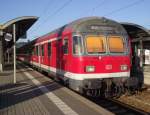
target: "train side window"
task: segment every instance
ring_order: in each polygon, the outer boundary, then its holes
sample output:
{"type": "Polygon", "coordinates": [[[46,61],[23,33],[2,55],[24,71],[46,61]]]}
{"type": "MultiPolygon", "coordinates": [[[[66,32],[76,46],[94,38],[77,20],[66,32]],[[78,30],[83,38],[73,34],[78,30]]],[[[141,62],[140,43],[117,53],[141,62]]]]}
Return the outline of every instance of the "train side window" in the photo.
{"type": "Polygon", "coordinates": [[[48,45],[48,56],[51,56],[51,42],[49,42],[48,45]]]}
{"type": "Polygon", "coordinates": [[[65,38],[63,41],[63,52],[64,54],[68,54],[68,46],[69,44],[68,39],[65,38]]]}
{"type": "Polygon", "coordinates": [[[44,56],[44,44],[43,46],[42,44],[41,49],[42,56],[44,56]]]}
{"type": "Polygon", "coordinates": [[[74,36],[73,39],[73,54],[78,55],[82,54],[83,52],[82,40],[80,36],[74,36]]]}
{"type": "Polygon", "coordinates": [[[36,54],[38,57],[38,46],[36,46],[36,54]]]}

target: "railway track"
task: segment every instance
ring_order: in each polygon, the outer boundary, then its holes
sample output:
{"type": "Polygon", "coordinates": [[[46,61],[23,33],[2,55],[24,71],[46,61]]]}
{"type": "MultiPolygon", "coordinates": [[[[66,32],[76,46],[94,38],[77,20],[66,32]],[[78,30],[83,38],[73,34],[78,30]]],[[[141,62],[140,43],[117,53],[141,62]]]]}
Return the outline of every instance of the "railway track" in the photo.
{"type": "Polygon", "coordinates": [[[144,111],[131,106],[119,101],[115,99],[111,99],[99,98],[89,98],[90,100],[103,107],[108,110],[117,115],[150,115],[150,113],[144,111]]]}

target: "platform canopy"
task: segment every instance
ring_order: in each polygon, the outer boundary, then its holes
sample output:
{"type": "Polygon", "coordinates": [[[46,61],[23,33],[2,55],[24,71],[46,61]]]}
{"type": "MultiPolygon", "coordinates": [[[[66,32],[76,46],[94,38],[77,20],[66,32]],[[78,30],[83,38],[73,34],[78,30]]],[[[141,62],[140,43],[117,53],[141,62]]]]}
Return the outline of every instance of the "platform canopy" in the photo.
{"type": "Polygon", "coordinates": [[[139,25],[132,23],[121,23],[124,27],[128,33],[134,43],[135,42],[140,40],[145,41],[150,41],[150,31],[147,29],[139,25]]]}
{"type": "Polygon", "coordinates": [[[12,35],[13,31],[13,24],[15,24],[16,28],[16,41],[20,38],[26,38],[26,33],[29,28],[37,21],[38,17],[32,16],[22,16],[24,17],[19,17],[9,21],[1,25],[0,26],[0,30],[2,30],[3,34],[3,40],[4,38],[3,43],[4,49],[12,47],[13,43],[12,35]]]}
{"type": "Polygon", "coordinates": [[[132,23],[120,23],[123,25],[131,39],[132,43],[137,43],[141,41],[143,42],[143,48],[150,49],[150,31],[147,29],[139,25],[132,23]]]}

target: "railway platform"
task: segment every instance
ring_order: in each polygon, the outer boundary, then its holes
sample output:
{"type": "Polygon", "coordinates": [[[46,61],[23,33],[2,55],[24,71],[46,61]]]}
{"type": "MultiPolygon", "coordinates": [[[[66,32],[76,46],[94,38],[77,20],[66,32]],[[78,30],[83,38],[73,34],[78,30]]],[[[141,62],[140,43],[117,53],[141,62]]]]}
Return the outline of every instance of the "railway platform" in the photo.
{"type": "Polygon", "coordinates": [[[150,86],[150,66],[145,66],[144,69],[144,82],[145,84],[150,86]]]}
{"type": "Polygon", "coordinates": [[[0,73],[0,115],[65,115],[105,115],[103,114],[112,115],[113,113],[91,102],[68,89],[51,80],[51,79],[46,77],[42,74],[37,72],[30,68],[26,66],[22,66],[21,64],[17,64],[17,83],[13,85],[13,66],[9,65],[5,65],[8,67],[5,67],[7,71],[0,73]]]}
{"type": "Polygon", "coordinates": [[[138,115],[143,114],[139,112],[125,107],[120,108],[120,105],[116,105],[112,102],[104,101],[106,100],[95,99],[91,99],[91,100],[85,97],[84,97],[73,91],[54,81],[48,77],[19,62],[17,62],[17,83],[13,85],[13,65],[9,64],[6,65],[4,73],[0,73],[0,115],[110,115],[119,114],[117,115],[123,114],[138,115]]]}

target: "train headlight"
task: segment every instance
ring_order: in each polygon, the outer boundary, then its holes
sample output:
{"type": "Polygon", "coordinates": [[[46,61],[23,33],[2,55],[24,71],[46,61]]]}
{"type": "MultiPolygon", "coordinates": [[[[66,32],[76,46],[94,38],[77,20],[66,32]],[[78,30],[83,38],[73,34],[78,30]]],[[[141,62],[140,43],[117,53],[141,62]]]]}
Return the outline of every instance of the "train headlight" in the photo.
{"type": "Polygon", "coordinates": [[[126,71],[128,68],[128,66],[126,65],[121,65],[120,68],[122,71],[126,71]]]}
{"type": "Polygon", "coordinates": [[[86,66],[86,72],[94,72],[95,70],[95,66],[86,66]]]}

